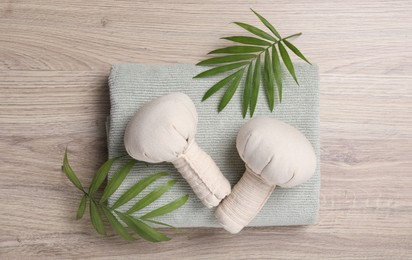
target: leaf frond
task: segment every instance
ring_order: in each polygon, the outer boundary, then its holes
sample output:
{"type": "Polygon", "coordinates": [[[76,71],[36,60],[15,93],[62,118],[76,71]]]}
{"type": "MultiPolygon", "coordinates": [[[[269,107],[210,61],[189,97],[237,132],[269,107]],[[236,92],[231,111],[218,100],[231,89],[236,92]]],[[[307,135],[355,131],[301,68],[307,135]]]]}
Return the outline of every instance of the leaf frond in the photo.
{"type": "Polygon", "coordinates": [[[274,48],[276,47],[272,48],[272,66],[274,71],[275,79],[278,91],[279,101],[281,104],[282,100],[282,77],[280,60],[279,55],[276,48],[274,48]]]}
{"type": "Polygon", "coordinates": [[[278,39],[281,39],[281,37],[277,30],[276,30],[272,24],[268,22],[265,18],[258,13],[252,9],[251,9],[252,11],[260,20],[278,39]]]}
{"type": "Polygon", "coordinates": [[[250,63],[248,62],[238,62],[240,63],[227,64],[229,65],[224,65],[207,70],[195,76],[194,78],[199,78],[203,77],[212,76],[226,72],[246,65],[250,63]]]}
{"type": "Polygon", "coordinates": [[[165,184],[159,187],[148,194],[131,207],[126,213],[131,214],[147,206],[156,200],[162,195],[170,189],[176,182],[176,180],[172,179],[165,184]]]}
{"type": "Polygon", "coordinates": [[[245,118],[249,107],[251,96],[253,80],[253,63],[250,63],[245,81],[244,91],[243,95],[243,99],[242,114],[243,118],[245,118]]]}
{"type": "Polygon", "coordinates": [[[252,118],[257,104],[260,82],[261,76],[261,60],[260,56],[259,56],[256,61],[254,70],[253,75],[252,84],[253,82],[252,89],[252,90],[250,102],[250,115],[252,118]]]}
{"type": "Polygon", "coordinates": [[[94,176],[90,185],[89,189],[89,193],[90,197],[93,197],[94,194],[98,189],[104,181],[107,176],[110,169],[113,163],[121,157],[116,157],[111,159],[110,159],[103,164],[98,170],[94,176]]]}
{"type": "Polygon", "coordinates": [[[272,43],[258,38],[246,36],[232,36],[230,37],[224,37],[220,39],[223,39],[244,44],[262,46],[271,46],[272,44],[272,43]]]}
{"type": "Polygon", "coordinates": [[[84,194],[80,202],[80,204],[76,215],[76,219],[78,220],[82,218],[85,212],[87,201],[87,194],[84,194]]]}
{"type": "Polygon", "coordinates": [[[309,64],[311,64],[306,58],[299,50],[298,48],[288,41],[287,40],[283,40],[283,41],[288,48],[293,52],[300,58],[309,64]]]}
{"type": "Polygon", "coordinates": [[[272,62],[269,51],[267,49],[265,52],[264,73],[264,83],[266,91],[266,94],[270,110],[272,112],[274,108],[274,72],[272,66],[272,62]]]}
{"type": "Polygon", "coordinates": [[[150,222],[155,224],[160,225],[171,228],[176,229],[177,229],[177,228],[173,226],[159,221],[155,221],[150,219],[145,219],[146,222],[150,222]]]}
{"type": "Polygon", "coordinates": [[[232,74],[221,80],[211,87],[204,95],[202,99],[202,102],[209,98],[211,96],[222,88],[226,85],[237,75],[238,71],[236,71],[236,72],[232,74]]]}
{"type": "Polygon", "coordinates": [[[264,51],[264,48],[256,46],[240,45],[234,45],[236,46],[231,46],[214,50],[208,53],[209,54],[238,54],[249,53],[260,52],[264,51]]]}
{"type": "Polygon", "coordinates": [[[106,233],[99,211],[98,206],[94,200],[90,200],[90,213],[91,221],[93,226],[99,234],[106,235],[106,233]]]}
{"type": "MultiPolygon", "coordinates": [[[[287,70],[297,84],[299,85],[294,66],[286,49],[285,46],[301,59],[310,64],[311,64],[298,48],[287,40],[302,35],[301,32],[282,37],[274,26],[264,17],[254,10],[250,9],[271,33],[269,33],[255,26],[246,23],[238,22],[233,23],[254,35],[252,36],[244,36],[240,35],[224,37],[220,38],[226,40],[245,45],[237,45],[216,49],[207,54],[233,54],[229,55],[214,57],[200,62],[196,65],[218,65],[224,63],[236,62],[246,60],[244,64],[238,66],[233,64],[229,64],[213,68],[196,75],[194,78],[205,77],[205,76],[214,75],[231,70],[235,68],[241,68],[242,71],[246,70],[246,64],[249,63],[243,91],[242,110],[242,115],[244,119],[249,109],[252,118],[253,117],[257,102],[261,80],[261,71],[260,67],[263,62],[263,86],[265,90],[270,111],[273,112],[275,104],[275,85],[276,83],[279,100],[279,104],[282,103],[283,87],[283,78],[281,68],[283,62],[287,70]],[[260,57],[264,52],[264,60],[260,61],[260,57]],[[269,52],[272,48],[272,53],[269,52]]],[[[207,90],[202,100],[203,101],[210,97],[223,87],[229,85],[218,107],[218,111],[221,112],[231,100],[238,87],[236,73],[235,72],[220,81],[207,90]]]]}
{"type": "Polygon", "coordinates": [[[126,240],[131,241],[136,240],[123,226],[117,219],[113,214],[108,208],[102,207],[103,211],[109,223],[116,233],[126,240]]]}
{"type": "Polygon", "coordinates": [[[128,190],[124,193],[122,195],[117,201],[113,204],[112,209],[116,209],[121,206],[128,202],[132,199],[134,198],[142,191],[152,183],[158,179],[162,177],[167,176],[168,174],[164,172],[160,172],[155,174],[154,174],[147,177],[143,179],[134,185],[128,190]]]}
{"type": "MultiPolygon", "coordinates": [[[[164,171],[150,175],[140,181],[134,185],[117,200],[114,205],[115,207],[109,208],[106,204],[107,197],[114,193],[137,161],[131,160],[118,170],[113,177],[104,190],[101,198],[98,202],[84,190],[69,164],[67,157],[67,147],[66,149],[62,167],[66,175],[73,184],[83,192],[83,194],[77,211],[76,218],[79,219],[83,217],[87,205],[87,201],[90,200],[90,218],[93,228],[100,234],[107,235],[103,220],[104,215],[112,228],[119,236],[128,241],[137,240],[119,221],[114,213],[128,226],[141,237],[152,242],[167,241],[171,239],[147,224],[143,222],[143,219],[148,222],[173,228],[175,227],[162,222],[149,219],[167,214],[179,208],[187,202],[189,196],[185,195],[165,205],[151,211],[140,218],[136,218],[126,213],[119,212],[114,208],[120,206],[128,202],[157,179],[168,175],[164,171]]],[[[152,191],[137,203],[133,206],[138,210],[148,205],[159,198],[175,184],[176,180],[172,179],[164,185],[152,191]]],[[[95,192],[102,183],[113,163],[121,157],[116,157],[105,162],[99,169],[94,177],[88,192],[95,192]]]]}
{"type": "Polygon", "coordinates": [[[115,173],[111,180],[108,183],[106,187],[103,192],[100,202],[101,203],[105,202],[117,189],[123,181],[133,167],[136,163],[138,161],[134,160],[130,160],[127,164],[122,167],[119,171],[115,173]]]}
{"type": "Polygon", "coordinates": [[[272,36],[264,31],[256,27],[245,23],[239,22],[233,22],[237,25],[243,28],[253,34],[255,34],[255,35],[273,42],[275,42],[278,40],[272,36]]]}
{"type": "Polygon", "coordinates": [[[230,101],[237,89],[241,79],[244,72],[244,68],[241,70],[240,70],[237,72],[235,77],[231,83],[229,87],[226,91],[222,98],[220,103],[218,107],[218,112],[221,112],[226,106],[230,101]]]}
{"type": "Polygon", "coordinates": [[[182,196],[182,197],[167,204],[148,213],[140,217],[140,218],[145,220],[148,219],[164,215],[169,213],[179,208],[186,203],[189,198],[189,196],[187,195],[182,196]]]}
{"type": "Polygon", "coordinates": [[[68,147],[66,147],[66,148],[63,161],[63,171],[69,180],[80,190],[84,192],[84,189],[80,181],[74,172],[69,163],[67,154],[68,150],[68,147]]]}
{"type": "Polygon", "coordinates": [[[237,55],[231,55],[216,57],[208,59],[207,59],[196,64],[197,65],[203,66],[204,65],[211,65],[225,63],[240,61],[242,61],[252,59],[256,57],[256,55],[252,54],[239,54],[237,55]]]}
{"type": "Polygon", "coordinates": [[[297,78],[295,73],[294,66],[287,51],[281,43],[278,44],[280,55],[281,53],[281,57],[287,69],[297,84],[299,85],[297,78]]]}
{"type": "Polygon", "coordinates": [[[171,239],[170,238],[159,232],[155,229],[149,226],[143,222],[129,215],[122,213],[118,211],[115,211],[115,212],[125,224],[129,227],[136,233],[143,238],[148,241],[155,242],[167,241],[171,239]]]}

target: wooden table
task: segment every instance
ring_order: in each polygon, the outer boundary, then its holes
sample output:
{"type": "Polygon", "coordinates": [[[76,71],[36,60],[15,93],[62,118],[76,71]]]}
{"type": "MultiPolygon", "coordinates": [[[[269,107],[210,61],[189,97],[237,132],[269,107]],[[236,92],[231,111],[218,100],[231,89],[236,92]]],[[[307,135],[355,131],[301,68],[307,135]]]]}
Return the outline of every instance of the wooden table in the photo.
{"type": "Polygon", "coordinates": [[[381,259],[412,259],[412,3],[408,1],[282,1],[184,1],[166,0],[162,1],[56,0],[19,1],[1,0],[0,5],[0,259],[52,258],[167,259],[263,259],[284,258],[305,259],[358,258],[381,259]],[[320,217],[317,225],[306,227],[247,228],[235,237],[220,229],[184,229],[180,232],[165,230],[174,239],[169,243],[153,244],[142,241],[128,243],[113,235],[101,237],[92,229],[88,216],[79,222],[73,218],[81,196],[60,171],[64,149],[68,143],[73,168],[85,184],[89,184],[93,173],[106,158],[105,120],[110,111],[107,79],[112,63],[194,63],[205,58],[205,53],[226,44],[220,37],[243,32],[232,21],[247,22],[261,26],[248,7],[254,8],[276,25],[282,35],[303,31],[303,35],[294,41],[310,60],[318,64],[321,72],[321,155],[322,180],[320,217]]]}

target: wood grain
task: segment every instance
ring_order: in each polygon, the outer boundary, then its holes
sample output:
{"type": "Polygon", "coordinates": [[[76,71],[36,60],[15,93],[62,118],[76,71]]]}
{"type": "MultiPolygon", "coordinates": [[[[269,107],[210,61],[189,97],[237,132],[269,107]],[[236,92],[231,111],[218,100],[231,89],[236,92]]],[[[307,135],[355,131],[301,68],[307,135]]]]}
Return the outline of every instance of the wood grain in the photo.
{"type": "Polygon", "coordinates": [[[330,259],[410,259],[412,255],[412,52],[412,3],[408,1],[259,1],[238,1],[231,3],[224,1],[117,1],[99,0],[87,1],[37,0],[2,1],[0,6],[0,259],[38,258],[159,259],[330,259]],[[249,7],[258,10],[277,26],[283,35],[303,31],[304,35],[294,41],[308,57],[319,65],[321,73],[321,153],[322,182],[319,224],[307,227],[247,228],[235,237],[219,229],[184,229],[180,232],[165,230],[174,239],[169,243],[153,244],[142,241],[128,243],[113,235],[101,238],[91,227],[88,217],[80,221],[73,220],[80,196],[60,171],[63,152],[68,143],[73,167],[84,184],[89,184],[93,172],[107,157],[104,124],[109,111],[107,77],[112,63],[195,63],[210,50],[226,44],[219,37],[242,32],[229,22],[242,21],[259,24],[250,12],[249,7]]]}

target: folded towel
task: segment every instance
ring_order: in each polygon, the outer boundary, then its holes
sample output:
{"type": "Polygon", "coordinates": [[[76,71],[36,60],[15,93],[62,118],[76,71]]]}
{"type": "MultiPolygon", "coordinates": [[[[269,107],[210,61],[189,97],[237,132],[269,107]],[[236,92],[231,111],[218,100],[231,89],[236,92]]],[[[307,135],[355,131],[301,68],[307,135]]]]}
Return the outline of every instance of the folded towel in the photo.
{"type": "MultiPolygon", "coordinates": [[[[221,77],[195,79],[191,78],[206,68],[185,64],[161,65],[137,64],[113,65],[109,79],[111,110],[107,125],[109,158],[126,154],[123,142],[124,130],[129,120],[141,105],[157,97],[173,92],[182,92],[191,97],[197,108],[199,116],[198,131],[196,135],[196,140],[201,148],[211,156],[223,173],[233,186],[244,173],[245,167],[236,150],[236,137],[239,129],[249,118],[243,119],[241,114],[242,98],[242,83],[225,110],[218,114],[217,108],[224,89],[204,102],[200,102],[206,90],[218,81],[221,77]]],[[[318,158],[318,167],[314,176],[307,182],[294,188],[288,189],[276,188],[274,192],[256,218],[248,226],[306,225],[315,223],[318,214],[319,206],[320,173],[319,162],[319,83],[317,67],[298,63],[295,67],[300,86],[296,85],[293,80],[283,68],[283,75],[284,79],[282,104],[276,104],[274,112],[270,113],[263,88],[259,94],[259,100],[254,116],[264,115],[278,118],[294,126],[304,133],[313,146],[318,158]]],[[[129,174],[118,189],[109,199],[109,205],[113,204],[124,192],[139,180],[150,174],[161,171],[168,172],[172,178],[178,179],[176,185],[159,199],[145,208],[135,213],[137,217],[189,193],[190,198],[186,204],[174,212],[157,218],[158,220],[177,227],[217,227],[218,224],[213,214],[215,209],[207,209],[194,194],[189,186],[170,163],[152,164],[138,163],[129,174]]],[[[132,201],[122,206],[119,210],[125,210],[155,187],[164,183],[167,179],[154,184],[132,201]]],[[[109,179],[124,160],[116,163],[109,175],[109,179]]]]}

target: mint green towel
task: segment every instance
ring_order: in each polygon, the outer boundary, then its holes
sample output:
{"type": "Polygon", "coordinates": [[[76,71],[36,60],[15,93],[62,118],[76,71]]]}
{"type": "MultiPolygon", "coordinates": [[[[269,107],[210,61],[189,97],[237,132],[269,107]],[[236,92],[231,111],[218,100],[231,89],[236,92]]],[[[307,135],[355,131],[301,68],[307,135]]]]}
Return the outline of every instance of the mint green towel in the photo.
{"type": "MultiPolygon", "coordinates": [[[[206,90],[222,78],[191,79],[206,68],[185,64],[161,65],[137,64],[113,65],[109,80],[111,107],[110,115],[107,126],[109,157],[126,154],[123,142],[124,131],[128,121],[139,107],[146,102],[171,92],[182,92],[191,97],[197,108],[199,116],[198,130],[196,139],[201,148],[210,155],[233,186],[237,182],[244,172],[244,165],[237,152],[235,144],[236,136],[239,129],[249,118],[243,119],[241,114],[242,94],[243,87],[240,87],[224,111],[217,113],[217,106],[224,92],[223,90],[204,102],[200,102],[206,90]]],[[[255,116],[264,115],[278,118],[294,126],[304,133],[314,147],[318,158],[318,168],[315,174],[308,182],[291,189],[276,188],[272,195],[256,218],[248,226],[306,225],[315,223],[319,209],[320,172],[319,167],[319,80],[317,67],[298,63],[295,67],[300,86],[297,86],[287,72],[283,71],[284,80],[282,104],[276,104],[274,112],[270,113],[263,88],[259,94],[259,101],[256,109],[255,116]]],[[[143,163],[138,163],[124,181],[120,187],[109,199],[109,205],[113,204],[125,191],[138,181],[149,174],[161,171],[166,171],[177,180],[177,184],[157,201],[136,213],[137,217],[186,194],[190,194],[190,198],[186,204],[176,211],[157,218],[157,220],[179,227],[217,227],[218,224],[213,215],[214,209],[206,209],[193,193],[189,186],[174,168],[172,164],[167,163],[147,165],[143,163]]],[[[119,208],[125,210],[153,189],[148,189],[132,201],[119,208]]],[[[151,187],[155,187],[166,182],[167,178],[157,182],[151,187]]],[[[123,161],[115,164],[114,169],[118,168],[123,161]]],[[[109,172],[109,180],[114,172],[109,172]]]]}

